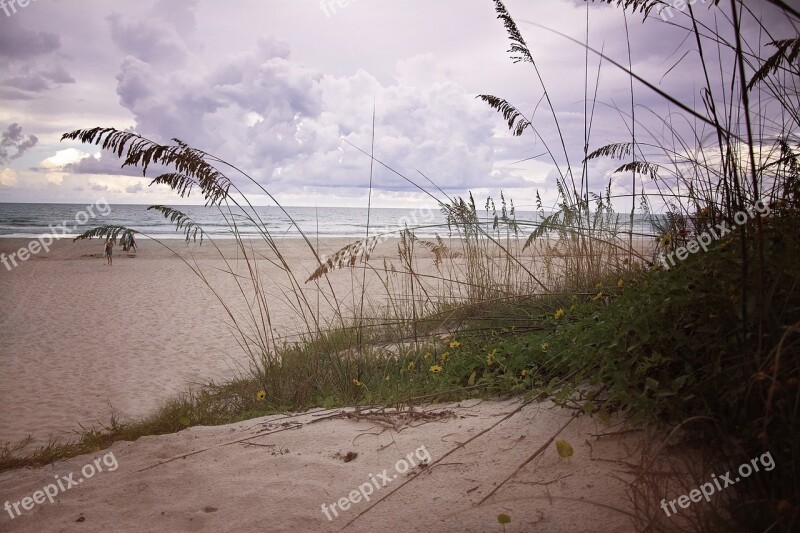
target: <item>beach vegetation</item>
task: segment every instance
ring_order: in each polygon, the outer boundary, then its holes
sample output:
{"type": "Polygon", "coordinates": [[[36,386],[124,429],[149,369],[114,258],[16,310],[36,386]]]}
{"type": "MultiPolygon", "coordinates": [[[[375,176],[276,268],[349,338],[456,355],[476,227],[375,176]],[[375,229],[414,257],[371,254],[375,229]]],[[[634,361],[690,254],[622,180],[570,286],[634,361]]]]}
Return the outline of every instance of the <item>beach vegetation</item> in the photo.
{"type": "MultiPolygon", "coordinates": [[[[477,96],[500,114],[513,136],[530,135],[548,148],[559,196],[558,205],[547,211],[536,193],[538,219],[519,219],[513,201],[502,193],[480,205],[471,194],[453,199],[437,188],[424,188],[366,150],[361,150],[369,164],[384,166],[434,199],[447,220],[433,239],[417,237],[413,228],[399,228],[390,243],[397,251],[374,262],[376,240],[369,233],[325,259],[312,238],[296,226],[314,263],[309,272],[289,263],[247,199],[245,184],[274,200],[265,185],[230,163],[177,140],[164,145],[131,132],[107,128],[76,130],[63,136],[115,152],[126,165],[146,171],[154,164],[173,170],[152,179],[184,198],[195,191],[228,220],[240,257],[235,264],[219,253],[228,274],[236,279],[237,295],[220,292],[197,264],[182,259],[212,290],[229,318],[232,335],[247,361],[238,375],[223,383],[210,383],[169,402],[149,418],[82,429],[71,443],[50,442],[31,450],[31,441],[0,447],[0,469],[39,465],[139,437],[293,411],[361,405],[401,406],[513,395],[549,401],[602,422],[622,414],[630,427],[649,429],[664,437],[647,454],[630,485],[637,530],[663,530],[674,526],[657,507],[662,495],[698,485],[723,468],[769,451],[779,469],[744,480],[722,498],[686,514],[680,526],[688,530],[795,530],[800,516],[797,485],[800,472],[800,233],[800,93],[800,37],[778,36],[740,0],[710,6],[728,26],[708,26],[690,9],[668,23],[683,24],[694,45],[705,108],[699,112],[586,43],[578,43],[601,64],[610,63],[670,104],[684,120],[663,120],[661,133],[647,131],[632,97],[622,140],[590,150],[595,80],[586,63],[586,127],[583,154],[570,154],[547,86],[520,29],[502,1],[494,0],[497,15],[509,35],[511,59],[532,68],[556,138],[543,138],[534,118],[499,96],[477,96]],[[616,160],[614,175],[625,175],[631,213],[617,213],[612,178],[603,191],[590,191],[590,161],[602,158],[616,160]],[[721,223],[737,229],[666,270],[658,258],[721,223]],[[292,336],[277,336],[273,317],[275,272],[280,274],[281,297],[294,310],[299,326],[292,336]],[[663,464],[665,446],[692,448],[683,464],[663,464]],[[763,31],[767,41],[742,42],[742,17],[763,31]],[[259,229],[260,249],[237,232],[242,219],[259,229]],[[725,79],[710,69],[709,54],[723,58],[733,66],[725,79]],[[335,292],[332,276],[350,276],[355,291],[344,296],[335,292]],[[739,224],[735,216],[761,201],[769,210],[739,224]],[[636,208],[654,230],[641,233],[634,222],[636,208]]],[[[217,250],[214,239],[176,207],[152,206],[189,238],[198,238],[217,250]]],[[[646,15],[661,2],[607,0],[623,11],[646,15]]],[[[78,238],[114,238],[131,229],[110,225],[92,229],[78,238]]],[[[773,0],[776,10],[800,24],[800,15],[784,2],[773,0]]],[[[554,441],[560,457],[569,457],[573,449],[564,440],[554,441]]]]}

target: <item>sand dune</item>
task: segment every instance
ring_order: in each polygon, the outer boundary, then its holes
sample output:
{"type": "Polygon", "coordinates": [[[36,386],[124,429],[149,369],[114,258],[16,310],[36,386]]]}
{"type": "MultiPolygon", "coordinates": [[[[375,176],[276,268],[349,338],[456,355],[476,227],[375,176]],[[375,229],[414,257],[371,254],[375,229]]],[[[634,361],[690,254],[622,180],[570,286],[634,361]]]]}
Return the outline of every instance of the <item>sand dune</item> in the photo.
{"type": "Polygon", "coordinates": [[[571,442],[576,452],[569,462],[561,459],[552,444],[483,504],[481,500],[571,419],[571,412],[545,403],[522,406],[519,400],[473,401],[426,408],[452,414],[442,420],[389,429],[375,421],[334,418],[312,422],[334,412],[319,411],[298,415],[268,417],[223,427],[194,428],[172,435],[143,438],[134,443],[121,442],[96,454],[73,458],[41,469],[0,473],[0,502],[16,502],[71,472],[77,482],[83,468],[97,459],[105,469],[44,503],[11,519],[8,511],[0,515],[0,529],[17,532],[62,531],[341,531],[376,531],[475,532],[502,531],[496,516],[504,512],[513,519],[506,531],[596,532],[632,530],[631,505],[625,495],[625,482],[632,478],[629,463],[637,460],[621,450],[636,449],[637,439],[629,433],[599,439],[590,435],[610,430],[599,427],[588,416],[573,420],[559,436],[571,442]],[[352,497],[345,510],[338,505],[329,520],[321,506],[352,497]],[[401,474],[410,455],[416,466],[401,474]],[[379,487],[370,493],[365,484],[379,487]],[[118,466],[111,472],[105,464],[118,466]]]}

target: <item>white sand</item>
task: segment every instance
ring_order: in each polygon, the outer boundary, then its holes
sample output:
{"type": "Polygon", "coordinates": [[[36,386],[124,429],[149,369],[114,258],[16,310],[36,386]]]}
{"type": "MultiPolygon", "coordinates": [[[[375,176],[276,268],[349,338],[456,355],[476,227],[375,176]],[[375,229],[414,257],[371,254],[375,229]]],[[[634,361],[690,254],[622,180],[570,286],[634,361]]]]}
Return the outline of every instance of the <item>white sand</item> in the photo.
{"type": "Polygon", "coordinates": [[[496,516],[505,512],[513,519],[506,531],[592,532],[631,531],[630,505],[625,496],[625,482],[631,479],[628,455],[620,451],[637,443],[631,433],[598,439],[589,435],[606,431],[588,417],[577,418],[559,437],[570,441],[576,452],[569,462],[559,459],[553,444],[482,505],[478,503],[572,417],[568,410],[554,410],[550,404],[531,404],[458,450],[458,446],[492,426],[521,405],[519,400],[497,402],[473,401],[436,408],[452,410],[456,418],[388,431],[376,422],[339,419],[308,423],[328,411],[288,417],[276,416],[223,427],[190,429],[176,434],[114,444],[109,450],[60,462],[41,469],[0,473],[0,503],[18,501],[72,471],[77,482],[85,465],[106,456],[107,465],[118,464],[116,471],[99,473],[42,504],[12,519],[7,512],[0,514],[0,530],[18,532],[69,531],[339,531],[355,519],[346,531],[502,531],[496,516]],[[384,468],[392,479],[397,461],[416,451],[424,459],[428,453],[432,461],[417,477],[403,474],[375,491],[368,503],[362,499],[329,521],[320,507],[337,501],[375,476],[379,486],[384,468]],[[359,455],[347,464],[340,457],[352,451],[359,455]]]}

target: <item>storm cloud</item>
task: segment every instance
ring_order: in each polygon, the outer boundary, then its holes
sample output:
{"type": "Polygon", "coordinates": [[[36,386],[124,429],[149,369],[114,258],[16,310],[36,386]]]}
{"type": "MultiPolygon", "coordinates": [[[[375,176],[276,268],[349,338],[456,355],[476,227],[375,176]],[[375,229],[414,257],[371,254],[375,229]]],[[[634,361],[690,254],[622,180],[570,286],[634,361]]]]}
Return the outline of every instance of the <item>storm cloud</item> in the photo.
{"type": "MultiPolygon", "coordinates": [[[[538,189],[548,202],[556,201],[555,177],[569,166],[580,173],[585,150],[629,139],[634,111],[639,131],[663,140],[692,125],[672,114],[675,110],[650,89],[635,83],[631,108],[631,79],[617,68],[582,49],[556,32],[584,41],[588,15],[589,43],[607,56],[628,65],[628,42],[632,69],[676,98],[702,111],[696,45],[676,18],[672,25],[624,13],[612,5],[565,0],[538,2],[508,1],[539,69],[556,116],[548,108],[544,90],[531,66],[510,61],[507,36],[490,0],[388,1],[357,2],[327,15],[317,3],[243,0],[233,2],[146,0],[137,4],[83,0],[68,3],[40,0],[10,18],[0,17],[0,103],[5,116],[37,133],[43,166],[25,156],[2,162],[23,178],[6,193],[16,200],[31,201],[46,187],[56,199],[83,201],[79,193],[102,177],[109,184],[116,175],[120,181],[114,201],[142,202],[165,192],[129,181],[142,173],[94,147],[58,142],[62,133],[78,128],[113,126],[165,144],[175,137],[231,163],[279,198],[306,205],[361,202],[371,181],[380,198],[422,198],[415,186],[379,164],[371,177],[368,153],[374,148],[375,157],[410,179],[431,188],[422,173],[449,194],[511,190],[531,201],[538,189]],[[501,115],[475,97],[489,93],[507,99],[534,122],[523,137],[512,137],[501,115]],[[53,155],[69,146],[80,152],[62,163],[53,155]]],[[[603,191],[611,180],[622,193],[626,185],[613,174],[614,162],[594,160],[586,168],[592,190],[603,191]]],[[[761,0],[751,6],[779,32],[787,23],[761,0]]],[[[710,3],[695,3],[699,18],[710,26],[720,22],[710,3]]],[[[257,193],[258,188],[230,168],[225,168],[246,192],[257,193]]],[[[752,20],[744,30],[751,42],[767,45],[752,20]]],[[[724,77],[733,69],[723,54],[721,64],[710,69],[724,77]]]]}

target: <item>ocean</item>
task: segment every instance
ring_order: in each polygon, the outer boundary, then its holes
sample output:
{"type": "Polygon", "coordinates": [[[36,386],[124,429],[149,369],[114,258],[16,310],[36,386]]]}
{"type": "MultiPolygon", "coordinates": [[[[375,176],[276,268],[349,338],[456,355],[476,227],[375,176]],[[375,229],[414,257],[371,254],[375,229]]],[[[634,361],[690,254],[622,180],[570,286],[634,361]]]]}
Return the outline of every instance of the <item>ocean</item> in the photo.
{"type": "MultiPolygon", "coordinates": [[[[213,238],[233,238],[230,222],[235,221],[240,235],[258,237],[260,231],[267,230],[274,238],[299,237],[301,231],[310,237],[362,237],[366,235],[368,216],[370,235],[397,233],[405,227],[412,229],[418,237],[430,238],[437,234],[442,237],[450,235],[445,216],[439,209],[374,208],[369,211],[365,208],[315,207],[285,207],[286,213],[278,207],[270,206],[255,207],[251,215],[260,220],[261,229],[250,221],[243,219],[243,212],[221,212],[217,207],[195,206],[174,206],[198,224],[207,235],[213,238]]],[[[128,227],[155,239],[184,239],[183,231],[176,231],[174,223],[155,210],[148,211],[146,205],[116,204],[112,205],[102,202],[90,204],[0,203],[0,237],[34,238],[52,233],[72,238],[94,227],[104,225],[118,225],[128,227]]],[[[520,229],[523,236],[528,235],[540,217],[536,212],[517,211],[516,220],[526,225],[520,229]]],[[[644,217],[637,217],[634,224],[634,232],[652,233],[653,229],[644,217]]],[[[480,218],[487,223],[487,230],[491,233],[492,217],[479,211],[480,218]]],[[[627,215],[620,215],[620,226],[626,229],[627,215]]]]}

